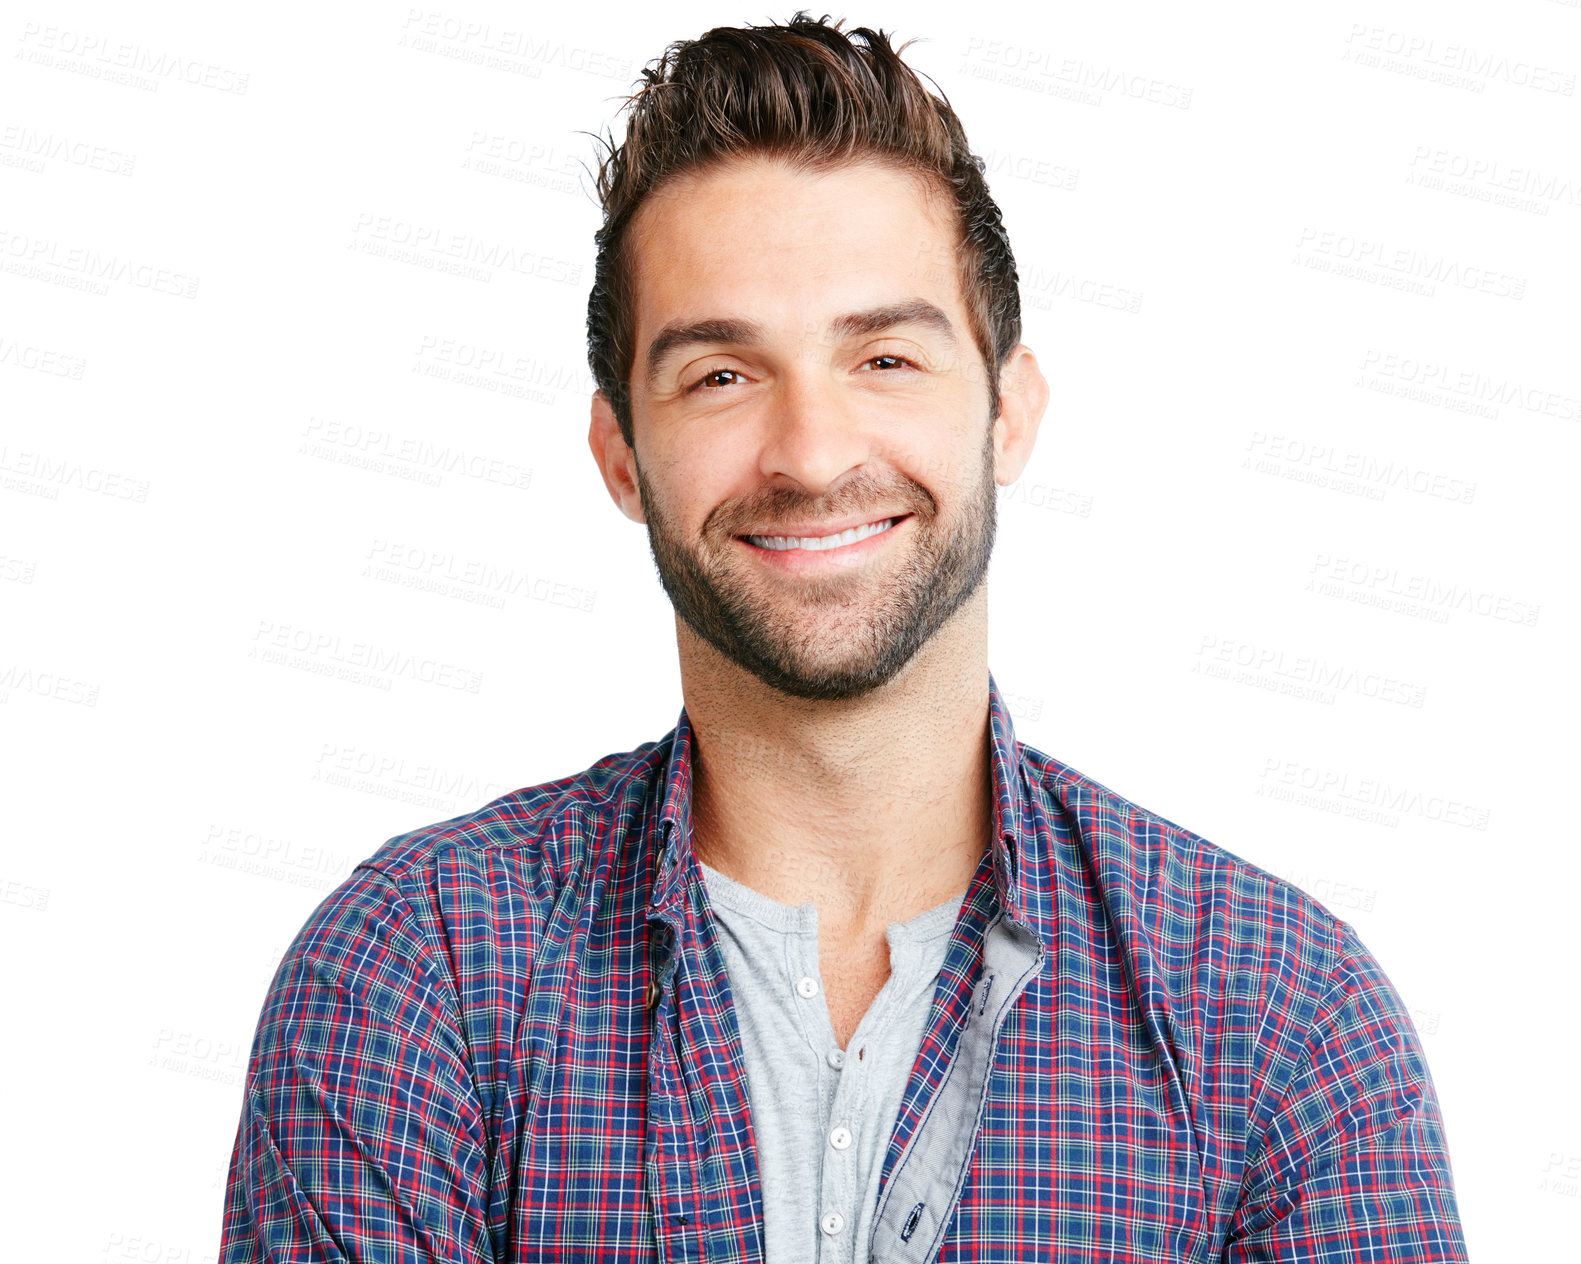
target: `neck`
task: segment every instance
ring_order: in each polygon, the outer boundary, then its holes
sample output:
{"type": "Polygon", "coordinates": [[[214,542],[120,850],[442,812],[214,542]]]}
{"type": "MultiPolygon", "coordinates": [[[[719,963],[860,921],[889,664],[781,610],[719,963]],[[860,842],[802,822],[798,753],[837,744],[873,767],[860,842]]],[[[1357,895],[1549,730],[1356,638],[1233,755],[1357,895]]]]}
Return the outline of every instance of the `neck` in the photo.
{"type": "Polygon", "coordinates": [[[766,686],[677,623],[684,700],[693,734],[692,838],[697,855],[710,866],[782,903],[816,903],[822,927],[853,937],[904,919],[964,893],[987,845],[994,822],[984,592],[980,589],[891,682],[858,699],[827,701],[793,698],[766,686]]]}

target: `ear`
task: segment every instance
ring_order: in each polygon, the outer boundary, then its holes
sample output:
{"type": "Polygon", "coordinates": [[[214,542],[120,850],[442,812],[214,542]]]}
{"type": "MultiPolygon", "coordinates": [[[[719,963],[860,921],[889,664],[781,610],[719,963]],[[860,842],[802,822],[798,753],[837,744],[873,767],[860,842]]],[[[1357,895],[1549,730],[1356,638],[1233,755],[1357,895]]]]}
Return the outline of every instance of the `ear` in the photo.
{"type": "Polygon", "coordinates": [[[592,396],[590,429],[588,435],[589,445],[605,484],[616,504],[627,517],[638,523],[646,523],[637,481],[635,452],[625,441],[609,399],[601,389],[592,396]]]}
{"type": "Polygon", "coordinates": [[[1032,351],[1024,344],[1017,344],[1012,350],[1000,374],[1000,413],[994,424],[995,482],[1007,487],[1020,477],[1031,455],[1049,396],[1049,388],[1032,351]]]}

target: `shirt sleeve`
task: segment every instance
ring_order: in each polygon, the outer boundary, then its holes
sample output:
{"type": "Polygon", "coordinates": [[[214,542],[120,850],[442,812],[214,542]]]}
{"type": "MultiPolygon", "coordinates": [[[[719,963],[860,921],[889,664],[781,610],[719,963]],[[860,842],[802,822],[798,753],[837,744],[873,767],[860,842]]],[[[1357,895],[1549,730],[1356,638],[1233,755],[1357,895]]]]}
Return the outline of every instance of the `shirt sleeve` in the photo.
{"type": "Polygon", "coordinates": [[[488,1172],[484,1118],[469,1066],[453,981],[389,878],[363,868],[319,907],[286,954],[265,1001],[250,1058],[241,1115],[228,1175],[220,1254],[221,1264],[323,1264],[370,1261],[386,1264],[494,1264],[487,1226],[488,1172]]]}
{"type": "Polygon", "coordinates": [[[1295,1261],[1386,1261],[1393,1264],[1467,1260],[1438,1103],[1417,1034],[1392,985],[1348,924],[1341,923],[1339,957],[1287,1090],[1273,1112],[1261,1146],[1247,1170],[1223,1255],[1226,1264],[1288,1264],[1295,1261]]]}

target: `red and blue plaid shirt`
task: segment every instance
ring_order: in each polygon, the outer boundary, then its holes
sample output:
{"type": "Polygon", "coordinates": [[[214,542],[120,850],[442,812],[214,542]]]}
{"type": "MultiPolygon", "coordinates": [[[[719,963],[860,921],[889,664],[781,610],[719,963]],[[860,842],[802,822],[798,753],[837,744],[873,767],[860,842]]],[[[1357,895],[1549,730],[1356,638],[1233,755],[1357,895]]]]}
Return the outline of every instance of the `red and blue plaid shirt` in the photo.
{"type": "MultiPolygon", "coordinates": [[[[318,907],[284,956],[261,1013],[228,1180],[222,1261],[664,1261],[674,1264],[762,1261],[762,1195],[731,995],[690,836],[691,730],[684,708],[673,733],[557,781],[509,793],[479,811],[390,840],[318,907]]],[[[870,1258],[900,1261],[1460,1261],[1466,1258],[1437,1103],[1417,1036],[1394,990],[1350,927],[1303,893],[1018,741],[992,675],[988,679],[997,830],[964,899],[887,1154],[870,1258]]]]}

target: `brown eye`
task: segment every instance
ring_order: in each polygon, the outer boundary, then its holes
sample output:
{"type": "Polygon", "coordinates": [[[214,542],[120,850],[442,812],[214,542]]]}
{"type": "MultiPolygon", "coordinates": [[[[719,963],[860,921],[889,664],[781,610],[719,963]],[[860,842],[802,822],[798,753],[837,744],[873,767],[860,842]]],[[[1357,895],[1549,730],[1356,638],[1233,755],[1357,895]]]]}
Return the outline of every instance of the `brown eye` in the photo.
{"type": "Polygon", "coordinates": [[[691,389],[695,390],[705,388],[717,378],[728,376],[739,377],[738,371],[731,369],[725,368],[712,371],[706,374],[695,383],[691,389]]]}
{"type": "Polygon", "coordinates": [[[900,366],[915,367],[911,361],[897,355],[885,353],[870,358],[866,363],[873,364],[879,361],[890,361],[896,366],[900,366]]]}

